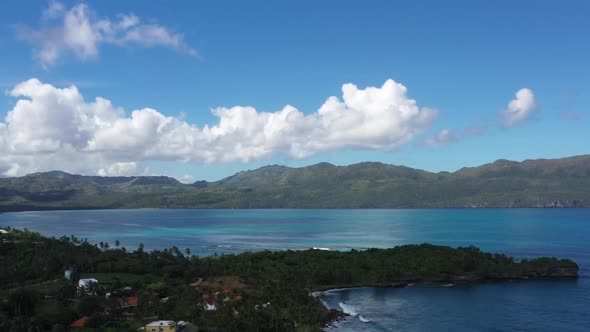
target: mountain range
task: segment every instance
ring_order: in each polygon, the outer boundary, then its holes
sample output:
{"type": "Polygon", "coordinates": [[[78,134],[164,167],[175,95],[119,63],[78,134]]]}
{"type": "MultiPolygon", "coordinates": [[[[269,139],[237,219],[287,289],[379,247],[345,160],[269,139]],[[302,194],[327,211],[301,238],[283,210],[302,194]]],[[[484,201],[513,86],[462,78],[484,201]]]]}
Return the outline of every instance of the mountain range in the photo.
{"type": "Polygon", "coordinates": [[[184,184],[171,177],[159,176],[109,177],[75,175],[59,171],[36,173],[14,178],[0,178],[0,211],[13,211],[59,209],[172,208],[454,208],[479,207],[590,207],[590,154],[565,158],[526,160],[522,162],[502,160],[476,167],[466,167],[454,172],[433,172],[375,162],[365,162],[342,167],[324,163],[298,168],[275,165],[244,171],[215,182],[200,181],[190,184],[184,184]]]}

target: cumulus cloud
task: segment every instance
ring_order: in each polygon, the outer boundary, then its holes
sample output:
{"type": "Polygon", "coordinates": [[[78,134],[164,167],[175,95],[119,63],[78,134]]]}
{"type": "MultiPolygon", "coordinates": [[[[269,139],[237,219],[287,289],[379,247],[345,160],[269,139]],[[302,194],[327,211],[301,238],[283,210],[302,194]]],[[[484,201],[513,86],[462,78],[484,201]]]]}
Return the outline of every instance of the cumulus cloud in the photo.
{"type": "Polygon", "coordinates": [[[136,162],[116,162],[104,168],[102,168],[97,171],[97,175],[102,176],[129,176],[136,175],[142,173],[136,162]]]}
{"type": "Polygon", "coordinates": [[[457,141],[484,134],[488,129],[487,127],[477,126],[471,126],[466,128],[459,132],[451,129],[447,128],[441,130],[432,137],[422,141],[420,144],[421,146],[432,147],[440,147],[455,143],[457,141]]]}
{"type": "Polygon", "coordinates": [[[516,94],[516,98],[510,101],[507,109],[500,112],[501,118],[501,123],[505,126],[513,126],[527,120],[536,108],[535,97],[532,90],[525,88],[521,88],[516,94]]]}
{"type": "Polygon", "coordinates": [[[199,127],[180,118],[167,116],[154,109],[147,108],[126,112],[102,97],[87,102],[75,86],[60,88],[31,79],[15,86],[8,94],[18,99],[0,127],[0,170],[5,175],[19,175],[35,171],[58,169],[85,174],[126,175],[142,172],[140,162],[149,160],[168,161],[184,161],[206,164],[240,162],[245,163],[277,157],[301,159],[323,152],[350,149],[363,149],[383,151],[393,151],[407,143],[429,126],[438,114],[436,110],[418,107],[416,101],[408,97],[406,86],[388,79],[381,87],[359,88],[353,84],[343,84],[341,98],[329,97],[317,111],[306,114],[289,105],[276,112],[259,112],[255,108],[242,106],[216,108],[211,111],[219,119],[216,124],[199,127]]]}
{"type": "MultiPolygon", "coordinates": [[[[510,101],[506,110],[500,111],[501,119],[498,121],[500,125],[507,127],[516,125],[528,119],[536,108],[535,98],[531,89],[523,88],[516,92],[516,98],[510,101]]],[[[490,126],[469,126],[459,131],[454,129],[446,128],[439,131],[432,137],[421,141],[418,145],[425,147],[443,147],[474,136],[478,136],[487,132],[490,126]]]]}
{"type": "Polygon", "coordinates": [[[186,174],[177,179],[183,183],[193,183],[195,182],[195,178],[191,175],[186,174]]]}
{"type": "Polygon", "coordinates": [[[68,53],[72,53],[82,60],[98,57],[100,44],[108,44],[122,46],[135,44],[145,47],[153,47],[160,46],[175,49],[193,56],[198,56],[197,51],[186,43],[182,34],[176,33],[161,25],[141,22],[140,18],[132,14],[120,14],[115,18],[100,18],[85,4],[80,3],[68,9],[61,3],[54,0],[42,14],[42,26],[37,30],[24,25],[17,25],[16,30],[20,38],[29,42],[34,46],[34,56],[45,67],[54,66],[57,61],[68,53]]]}

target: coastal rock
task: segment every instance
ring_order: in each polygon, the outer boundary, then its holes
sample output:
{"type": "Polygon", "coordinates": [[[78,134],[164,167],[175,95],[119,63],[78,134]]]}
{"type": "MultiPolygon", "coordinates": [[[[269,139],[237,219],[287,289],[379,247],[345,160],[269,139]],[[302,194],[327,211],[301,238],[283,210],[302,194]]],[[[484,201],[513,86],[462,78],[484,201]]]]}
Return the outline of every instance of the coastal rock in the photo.
{"type": "Polygon", "coordinates": [[[557,267],[559,268],[554,268],[550,269],[547,276],[550,278],[577,278],[578,276],[578,267],[557,267]]]}
{"type": "Polygon", "coordinates": [[[461,273],[459,274],[455,274],[451,276],[450,281],[454,282],[463,283],[468,282],[466,283],[474,282],[478,281],[484,278],[484,275],[477,273],[461,273]]]}
{"type": "Polygon", "coordinates": [[[495,272],[483,273],[477,273],[473,272],[465,273],[458,273],[451,275],[448,281],[460,283],[468,283],[487,280],[490,281],[518,280],[523,279],[573,279],[578,278],[578,272],[579,268],[577,266],[573,267],[554,267],[547,269],[527,269],[527,270],[519,268],[509,269],[495,272]]]}
{"type": "Polygon", "coordinates": [[[542,202],[538,204],[537,203],[537,207],[542,208],[573,208],[584,207],[583,202],[579,200],[554,200],[556,201],[552,201],[542,202]]]}

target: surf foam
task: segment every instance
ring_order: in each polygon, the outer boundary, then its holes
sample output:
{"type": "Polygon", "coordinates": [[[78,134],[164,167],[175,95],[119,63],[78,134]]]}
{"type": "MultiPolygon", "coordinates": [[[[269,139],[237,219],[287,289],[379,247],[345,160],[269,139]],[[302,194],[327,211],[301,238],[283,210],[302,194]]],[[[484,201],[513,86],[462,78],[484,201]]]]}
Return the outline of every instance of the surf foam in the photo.
{"type": "Polygon", "coordinates": [[[340,302],[339,305],[343,312],[349,315],[353,316],[357,316],[358,314],[357,310],[358,310],[356,306],[350,305],[340,302]]]}

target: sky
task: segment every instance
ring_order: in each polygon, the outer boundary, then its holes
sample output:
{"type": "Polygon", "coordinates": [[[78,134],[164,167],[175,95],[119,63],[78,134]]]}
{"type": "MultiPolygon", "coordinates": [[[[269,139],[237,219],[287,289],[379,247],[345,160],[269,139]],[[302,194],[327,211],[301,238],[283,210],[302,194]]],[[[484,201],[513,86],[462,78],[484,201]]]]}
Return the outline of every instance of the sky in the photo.
{"type": "Polygon", "coordinates": [[[169,175],[185,182],[217,180],[243,170],[274,164],[298,167],[325,161],[342,166],[367,160],[436,171],[451,171],[503,159],[518,160],[563,157],[589,153],[590,106],[590,4],[586,1],[332,1],[103,1],[87,2],[65,1],[14,1],[0,12],[0,176],[19,176],[39,171],[59,170],[88,175],[169,175]]]}

